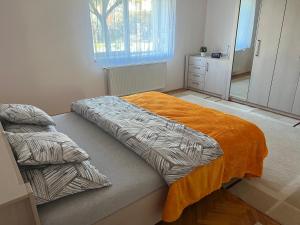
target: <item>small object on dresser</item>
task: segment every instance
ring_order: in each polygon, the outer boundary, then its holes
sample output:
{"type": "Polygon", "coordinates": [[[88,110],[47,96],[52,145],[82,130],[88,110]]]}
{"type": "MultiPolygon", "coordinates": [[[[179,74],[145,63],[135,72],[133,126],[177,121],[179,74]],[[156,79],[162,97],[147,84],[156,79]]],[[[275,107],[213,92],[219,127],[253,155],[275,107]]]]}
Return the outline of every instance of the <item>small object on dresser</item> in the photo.
{"type": "Polygon", "coordinates": [[[200,49],[200,54],[203,58],[204,57],[206,56],[207,48],[208,47],[202,46],[200,49]]]}
{"type": "Polygon", "coordinates": [[[222,57],[222,53],[218,53],[220,52],[216,53],[212,53],[211,56],[213,58],[221,58],[222,57]]]}

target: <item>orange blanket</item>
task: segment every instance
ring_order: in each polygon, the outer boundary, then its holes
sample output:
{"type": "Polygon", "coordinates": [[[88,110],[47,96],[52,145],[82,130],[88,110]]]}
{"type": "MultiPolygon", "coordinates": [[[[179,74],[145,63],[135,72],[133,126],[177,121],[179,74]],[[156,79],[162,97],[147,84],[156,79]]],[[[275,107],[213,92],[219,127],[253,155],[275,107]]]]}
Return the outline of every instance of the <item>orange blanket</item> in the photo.
{"type": "Polygon", "coordinates": [[[264,135],[262,131],[257,126],[238,117],[226,114],[216,110],[189,103],[178,98],[157,92],[149,92],[123,97],[126,101],[148,110],[159,115],[181,123],[193,129],[208,135],[218,141],[225,155],[206,166],[199,167],[187,176],[177,181],[170,186],[166,201],[162,219],[167,222],[173,222],[179,218],[184,208],[198,201],[202,198],[221,187],[222,183],[226,183],[233,178],[242,178],[246,176],[262,176],[263,162],[268,152],[264,135]]]}

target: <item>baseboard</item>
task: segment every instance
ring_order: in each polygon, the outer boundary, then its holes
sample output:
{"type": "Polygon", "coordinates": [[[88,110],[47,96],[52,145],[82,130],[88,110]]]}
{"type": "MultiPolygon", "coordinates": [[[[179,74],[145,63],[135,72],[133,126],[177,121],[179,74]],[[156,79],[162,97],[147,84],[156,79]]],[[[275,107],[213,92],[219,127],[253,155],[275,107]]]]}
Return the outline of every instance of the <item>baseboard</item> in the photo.
{"type": "Polygon", "coordinates": [[[285,116],[296,119],[296,120],[300,120],[300,116],[290,113],[288,113],[278,110],[273,109],[259,105],[242,100],[234,97],[230,97],[229,100],[230,101],[235,102],[240,104],[249,106],[260,109],[270,112],[280,115],[285,116]]]}

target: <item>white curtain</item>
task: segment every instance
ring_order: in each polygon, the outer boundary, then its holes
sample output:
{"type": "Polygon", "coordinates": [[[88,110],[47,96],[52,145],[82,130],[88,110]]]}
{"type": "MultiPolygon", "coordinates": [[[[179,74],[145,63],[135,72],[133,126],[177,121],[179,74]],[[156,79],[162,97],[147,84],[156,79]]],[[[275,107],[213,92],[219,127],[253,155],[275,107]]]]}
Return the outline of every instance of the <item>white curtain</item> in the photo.
{"type": "Polygon", "coordinates": [[[173,57],[174,51],[176,0],[90,0],[90,12],[93,35],[95,59],[104,67],[114,67],[126,65],[133,65],[165,61],[173,57]]]}
{"type": "Polygon", "coordinates": [[[254,24],[255,20],[256,6],[256,0],[241,0],[240,13],[239,19],[237,36],[236,45],[236,51],[243,50],[250,48],[252,44],[253,34],[254,24]]]}

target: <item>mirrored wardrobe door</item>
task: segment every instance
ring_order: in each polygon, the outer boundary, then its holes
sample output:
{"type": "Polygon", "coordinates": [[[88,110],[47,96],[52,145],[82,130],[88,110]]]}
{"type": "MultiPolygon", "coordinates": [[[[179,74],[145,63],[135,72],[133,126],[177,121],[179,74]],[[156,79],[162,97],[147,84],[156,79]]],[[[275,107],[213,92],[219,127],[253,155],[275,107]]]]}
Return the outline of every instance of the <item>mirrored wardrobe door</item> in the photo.
{"type": "Polygon", "coordinates": [[[238,24],[236,42],[234,56],[233,68],[231,84],[230,96],[231,98],[246,101],[248,97],[248,92],[251,74],[253,59],[255,44],[255,39],[256,35],[258,18],[261,5],[261,0],[240,0],[240,7],[238,24]]]}

